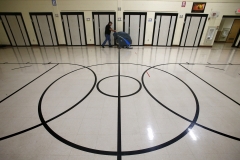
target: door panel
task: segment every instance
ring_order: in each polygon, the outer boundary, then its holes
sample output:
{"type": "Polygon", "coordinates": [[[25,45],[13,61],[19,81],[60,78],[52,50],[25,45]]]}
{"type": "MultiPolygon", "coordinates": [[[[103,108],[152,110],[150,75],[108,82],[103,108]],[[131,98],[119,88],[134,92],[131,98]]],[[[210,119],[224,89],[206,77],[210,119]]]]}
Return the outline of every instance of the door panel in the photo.
{"type": "Polygon", "coordinates": [[[202,17],[198,31],[199,31],[196,38],[194,46],[198,47],[197,46],[199,45],[200,41],[201,33],[200,32],[204,30],[204,26],[206,19],[206,17],[202,17]]]}
{"type": "Polygon", "coordinates": [[[189,29],[188,28],[188,33],[186,41],[185,46],[193,46],[194,44],[195,39],[198,29],[199,23],[200,25],[201,17],[192,17],[189,29]]]}
{"type": "Polygon", "coordinates": [[[132,45],[144,45],[145,37],[145,33],[146,17],[146,13],[136,12],[125,12],[124,15],[124,32],[128,33],[131,37],[132,41],[132,45]]]}
{"type": "Polygon", "coordinates": [[[47,16],[47,17],[50,29],[51,34],[52,36],[52,40],[54,45],[58,45],[57,40],[56,36],[57,37],[55,30],[54,24],[53,23],[53,19],[51,18],[54,18],[50,15],[47,16]]]}
{"type": "Polygon", "coordinates": [[[68,19],[69,23],[70,31],[72,43],[72,45],[81,45],[80,38],[79,28],[78,21],[76,21],[78,17],[76,16],[78,15],[68,15],[68,19]]]}
{"type": "Polygon", "coordinates": [[[86,39],[85,32],[84,19],[82,15],[78,15],[80,29],[81,43],[81,45],[86,45],[87,44],[86,39]]]}
{"type": "Polygon", "coordinates": [[[58,45],[58,41],[56,31],[53,17],[52,13],[48,12],[40,12],[38,13],[30,13],[30,16],[32,20],[32,22],[34,29],[36,37],[37,37],[38,45],[43,46],[56,46],[58,45]]]}
{"type": "Polygon", "coordinates": [[[22,15],[21,13],[0,13],[0,18],[2,21],[3,26],[8,37],[9,41],[10,42],[12,46],[31,46],[28,34],[26,29],[25,24],[23,20],[22,15]]]}
{"type": "Polygon", "coordinates": [[[153,45],[157,45],[158,38],[159,32],[159,27],[160,29],[159,25],[160,27],[160,22],[161,16],[157,16],[156,18],[154,31],[153,38],[153,45]]]}
{"type": "Polygon", "coordinates": [[[231,29],[226,42],[229,43],[233,43],[235,39],[240,28],[240,20],[236,20],[238,19],[234,20],[234,22],[231,29]]]}
{"type": "Polygon", "coordinates": [[[101,38],[100,41],[101,39],[100,43],[102,44],[105,40],[105,28],[106,26],[109,22],[109,15],[99,15],[99,20],[100,24],[99,22],[100,26],[100,32],[101,30],[100,35],[101,38]]]}
{"type": "Polygon", "coordinates": [[[62,16],[63,20],[64,31],[65,35],[66,45],[71,45],[70,33],[69,35],[70,32],[69,31],[68,20],[67,15],[64,15],[62,16]]]}
{"type": "Polygon", "coordinates": [[[160,29],[159,34],[158,45],[165,45],[167,44],[168,34],[169,27],[171,19],[171,16],[162,16],[161,21],[160,29]]]}
{"type": "Polygon", "coordinates": [[[183,32],[182,39],[180,45],[181,46],[185,46],[186,38],[189,26],[191,21],[190,22],[191,18],[192,17],[187,17],[185,23],[184,31],[183,32]]]}
{"type": "Polygon", "coordinates": [[[139,45],[144,45],[144,39],[145,33],[143,28],[145,27],[145,22],[146,24],[145,19],[145,15],[142,15],[141,17],[140,26],[140,30],[139,41],[139,45]]]}
{"type": "Polygon", "coordinates": [[[174,37],[175,29],[177,18],[177,16],[172,16],[171,24],[168,37],[168,42],[167,46],[172,46],[173,39],[174,37]]]}
{"type": "Polygon", "coordinates": [[[87,44],[86,39],[86,35],[84,19],[84,13],[82,12],[61,12],[62,23],[64,31],[65,38],[66,44],[66,45],[73,46],[80,46],[85,45],[87,44]]]}
{"type": "Polygon", "coordinates": [[[41,15],[37,16],[37,17],[39,24],[39,25],[41,32],[44,44],[45,45],[53,45],[52,39],[49,27],[47,20],[47,17],[44,15],[41,15]]]}
{"type": "Polygon", "coordinates": [[[175,29],[177,18],[176,18],[178,14],[174,13],[156,13],[155,16],[155,21],[154,25],[153,36],[152,45],[163,46],[171,46],[174,37],[175,29]]]}
{"type": "Polygon", "coordinates": [[[203,31],[205,27],[206,21],[208,15],[204,14],[186,14],[185,19],[184,25],[183,27],[182,34],[180,42],[180,46],[193,47],[198,47],[200,43],[202,36],[203,31]]]}
{"type": "MultiPolygon", "coordinates": [[[[115,12],[94,12],[92,13],[93,17],[93,21],[94,37],[95,45],[101,45],[105,40],[105,28],[106,26],[111,20],[112,24],[111,28],[115,30],[116,24],[115,12]]],[[[113,45],[115,43],[114,40],[113,33],[111,33],[111,44],[113,45]]],[[[107,44],[108,46],[108,43],[107,44]]]]}
{"type": "Polygon", "coordinates": [[[132,39],[132,45],[138,45],[139,35],[139,27],[140,15],[131,15],[130,18],[130,29],[129,29],[130,31],[130,35],[132,39]]]}

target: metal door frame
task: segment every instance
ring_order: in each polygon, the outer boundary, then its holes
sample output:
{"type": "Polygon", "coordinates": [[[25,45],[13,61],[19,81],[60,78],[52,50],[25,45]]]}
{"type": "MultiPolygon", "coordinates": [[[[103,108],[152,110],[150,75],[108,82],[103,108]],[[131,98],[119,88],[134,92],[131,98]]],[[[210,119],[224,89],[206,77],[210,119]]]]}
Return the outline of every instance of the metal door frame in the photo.
{"type": "MultiPolygon", "coordinates": [[[[116,21],[116,12],[92,12],[93,27],[94,33],[94,43],[96,46],[96,41],[95,32],[95,26],[94,15],[96,15],[97,13],[98,17],[99,22],[100,22],[99,17],[99,15],[104,15],[108,14],[109,16],[109,22],[110,20],[110,15],[112,15],[113,13],[114,17],[114,28],[112,29],[116,30],[116,24],[117,26],[116,21]]],[[[100,45],[97,45],[98,46],[102,45],[101,44],[101,34],[100,27],[100,23],[98,25],[99,27],[99,39],[100,45]]],[[[115,42],[115,38],[114,40],[114,44],[117,44],[115,42]]]]}
{"type": "Polygon", "coordinates": [[[125,33],[125,16],[128,15],[129,15],[129,27],[130,25],[130,15],[140,15],[140,19],[139,24],[141,24],[141,15],[145,15],[145,22],[144,26],[143,41],[143,45],[139,45],[140,35],[140,25],[139,28],[139,32],[138,41],[138,45],[132,45],[135,46],[144,46],[145,44],[145,38],[146,30],[146,26],[147,20],[146,22],[147,18],[147,12],[123,12],[123,18],[124,16],[123,21],[123,30],[125,33]]]}
{"type": "MultiPolygon", "coordinates": [[[[179,45],[181,47],[199,47],[202,37],[203,32],[204,32],[207,19],[208,15],[209,14],[186,14],[185,17],[183,26],[179,45]],[[198,36],[199,27],[201,23],[202,17],[206,17],[203,27],[203,29],[202,29],[198,45],[196,46],[185,46],[186,44],[186,42],[188,34],[189,29],[191,22],[191,18],[194,17],[201,17],[201,19],[198,26],[198,30],[196,36],[195,35],[195,40],[196,42],[197,34],[198,36]],[[185,24],[187,17],[191,17],[190,19],[188,28],[185,41],[184,46],[181,46],[182,38],[185,26],[185,24]]],[[[195,45],[195,41],[194,43],[195,45]]]]}
{"type": "MultiPolygon", "coordinates": [[[[225,43],[229,43],[231,42],[227,42],[227,40],[231,31],[236,20],[240,20],[240,19],[234,19],[233,24],[232,22],[231,28],[227,37],[225,43]]],[[[237,34],[238,36],[238,33],[237,34]]],[[[235,40],[234,39],[234,41],[235,41],[235,40]]]]}
{"type": "Polygon", "coordinates": [[[52,17],[54,30],[56,37],[56,39],[57,45],[54,45],[53,40],[52,33],[50,29],[50,25],[49,28],[50,34],[53,45],[45,45],[43,40],[41,31],[38,20],[36,17],[37,20],[40,32],[43,44],[42,46],[59,46],[58,38],[56,30],[55,23],[53,16],[53,13],[51,12],[30,12],[29,14],[31,19],[35,34],[38,44],[39,47],[40,45],[40,43],[39,43],[37,34],[36,29],[33,22],[32,16],[36,15],[35,16],[37,17],[39,15],[46,15],[46,16],[48,23],[49,26],[49,22],[47,16],[50,15],[52,17]]]}
{"type": "MultiPolygon", "coordinates": [[[[152,46],[162,46],[164,45],[153,45],[154,37],[154,33],[155,29],[156,21],[157,16],[162,15],[167,15],[171,16],[169,28],[168,32],[168,36],[166,45],[163,47],[171,47],[173,43],[173,42],[175,35],[176,26],[178,17],[178,13],[155,13],[154,24],[153,31],[152,42],[152,46]],[[175,25],[174,24],[173,35],[171,45],[171,46],[167,46],[169,38],[169,34],[172,20],[173,15],[174,16],[176,16],[175,25]]],[[[160,31],[158,29],[158,33],[157,44],[158,44],[159,34],[160,31]]],[[[160,26],[161,24],[161,18],[160,20],[160,26]]]]}
{"type": "Polygon", "coordinates": [[[25,23],[21,12],[0,12],[0,19],[1,21],[7,36],[9,41],[11,45],[11,46],[16,47],[24,47],[28,46],[28,45],[26,45],[26,42],[21,29],[19,22],[18,23],[19,27],[21,31],[21,32],[25,45],[25,46],[18,46],[16,42],[15,38],[12,32],[12,30],[6,17],[8,15],[15,15],[17,20],[17,16],[20,16],[23,23],[24,28],[26,32],[26,33],[29,43],[29,47],[30,46],[32,46],[28,33],[28,31],[27,31],[25,23]],[[1,17],[3,15],[4,15],[9,26],[9,28],[11,32],[13,38],[15,42],[16,46],[13,46],[8,34],[6,28],[6,26],[5,26],[1,17]]]}
{"type": "Polygon", "coordinates": [[[235,45],[237,41],[240,36],[240,28],[238,32],[238,33],[233,43],[232,47],[234,47],[239,48],[240,46],[240,40],[239,43],[236,45],[235,45]]]}
{"type": "MultiPolygon", "coordinates": [[[[61,16],[61,19],[64,32],[65,40],[66,45],[69,46],[87,46],[87,41],[86,32],[85,21],[84,12],[60,12],[61,16]],[[63,18],[63,15],[67,15],[65,16],[72,15],[78,15],[76,16],[81,15],[83,16],[83,25],[84,31],[85,41],[85,45],[82,45],[81,34],[80,29],[79,27],[79,32],[81,45],[72,45],[72,40],[70,32],[71,33],[69,30],[70,42],[71,40],[71,45],[68,45],[67,42],[66,34],[65,29],[63,18]]],[[[79,20],[78,18],[78,25],[80,25],[79,20]]],[[[68,27],[69,25],[69,20],[68,22],[68,27]]],[[[70,31],[70,28],[69,29],[70,31]]]]}

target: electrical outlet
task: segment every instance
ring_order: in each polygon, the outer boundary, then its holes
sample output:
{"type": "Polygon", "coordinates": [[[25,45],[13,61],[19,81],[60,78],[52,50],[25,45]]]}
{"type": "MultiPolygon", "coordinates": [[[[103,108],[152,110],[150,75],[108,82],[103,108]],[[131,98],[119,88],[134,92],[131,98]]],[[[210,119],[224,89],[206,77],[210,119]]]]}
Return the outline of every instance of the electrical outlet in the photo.
{"type": "Polygon", "coordinates": [[[90,40],[91,42],[91,39],[90,40]]]}

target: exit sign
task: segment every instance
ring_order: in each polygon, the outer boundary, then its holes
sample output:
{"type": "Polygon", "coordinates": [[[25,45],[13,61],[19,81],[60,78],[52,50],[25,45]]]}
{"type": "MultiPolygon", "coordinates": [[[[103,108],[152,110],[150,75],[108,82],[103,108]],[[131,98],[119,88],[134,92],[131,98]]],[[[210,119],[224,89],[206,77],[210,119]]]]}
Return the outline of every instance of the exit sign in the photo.
{"type": "Polygon", "coordinates": [[[238,8],[236,12],[236,13],[240,13],[240,8],[238,8]]]}

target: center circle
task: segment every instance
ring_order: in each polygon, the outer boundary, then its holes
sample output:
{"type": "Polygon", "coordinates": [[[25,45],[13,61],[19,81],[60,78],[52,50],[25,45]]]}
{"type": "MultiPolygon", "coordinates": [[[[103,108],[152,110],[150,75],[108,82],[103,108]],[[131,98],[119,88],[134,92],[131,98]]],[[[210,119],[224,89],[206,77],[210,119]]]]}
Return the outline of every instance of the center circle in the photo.
{"type": "MultiPolygon", "coordinates": [[[[121,81],[119,84],[118,81],[118,75],[112,75],[114,76],[109,76],[102,79],[97,83],[97,90],[101,93],[107,96],[112,97],[118,98],[118,95],[117,96],[118,91],[118,87],[117,85],[120,85],[121,90],[124,85],[121,85],[121,81]],[[113,87],[114,88],[115,87],[116,92],[115,90],[116,95],[114,95],[110,93],[105,93],[107,92],[102,90],[104,89],[101,89],[100,84],[100,83],[104,83],[108,85],[104,88],[106,89],[110,89],[114,91],[113,87]],[[114,83],[112,84],[117,86],[111,86],[111,81],[109,80],[113,80],[113,78],[117,79],[113,82],[114,83]],[[106,80],[106,82],[103,81],[106,80]]],[[[139,86],[138,90],[132,93],[124,95],[120,95],[119,97],[123,98],[124,97],[128,97],[136,94],[141,90],[142,86],[140,81],[139,81],[135,78],[129,76],[121,75],[120,76],[120,81],[124,80],[121,78],[124,77],[129,79],[130,78],[132,82],[132,80],[133,80],[137,82],[139,86]]],[[[125,89],[130,90],[131,90],[129,86],[128,88],[125,89]]],[[[127,81],[131,82],[129,80],[127,81]]]]}

